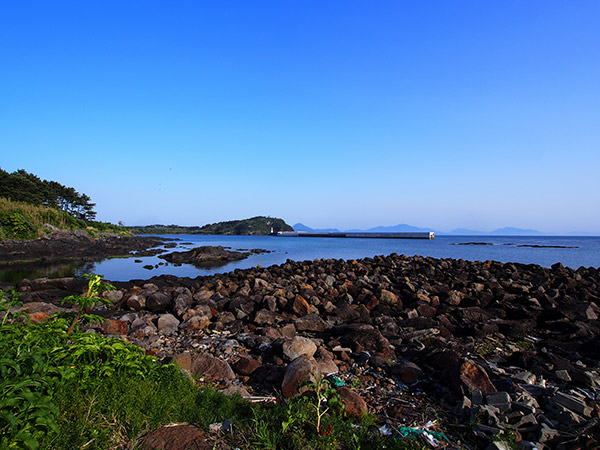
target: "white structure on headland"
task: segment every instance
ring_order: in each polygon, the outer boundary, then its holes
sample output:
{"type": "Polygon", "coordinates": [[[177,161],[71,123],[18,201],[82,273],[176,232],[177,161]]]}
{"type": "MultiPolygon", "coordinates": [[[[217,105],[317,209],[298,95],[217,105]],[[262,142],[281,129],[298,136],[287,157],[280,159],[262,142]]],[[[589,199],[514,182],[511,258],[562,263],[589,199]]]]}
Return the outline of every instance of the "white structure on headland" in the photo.
{"type": "Polygon", "coordinates": [[[377,238],[400,239],[434,239],[435,237],[434,232],[295,232],[279,231],[276,236],[285,237],[323,237],[346,238],[377,238]]]}

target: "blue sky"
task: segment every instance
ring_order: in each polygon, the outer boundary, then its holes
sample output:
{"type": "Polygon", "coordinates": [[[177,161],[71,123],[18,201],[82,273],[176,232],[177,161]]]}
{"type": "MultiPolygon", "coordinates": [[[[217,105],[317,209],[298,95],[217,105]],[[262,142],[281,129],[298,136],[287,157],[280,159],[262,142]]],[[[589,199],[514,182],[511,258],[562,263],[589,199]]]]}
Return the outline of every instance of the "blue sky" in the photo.
{"type": "Polygon", "coordinates": [[[189,226],[265,214],[316,227],[360,228],[401,223],[447,231],[457,227],[485,230],[511,226],[554,232],[600,232],[600,1],[539,1],[454,1],[410,2],[320,1],[286,2],[278,1],[2,2],[0,13],[0,166],[7,171],[22,169],[76,188],[97,202],[98,219],[128,224],[175,223],[189,226]]]}

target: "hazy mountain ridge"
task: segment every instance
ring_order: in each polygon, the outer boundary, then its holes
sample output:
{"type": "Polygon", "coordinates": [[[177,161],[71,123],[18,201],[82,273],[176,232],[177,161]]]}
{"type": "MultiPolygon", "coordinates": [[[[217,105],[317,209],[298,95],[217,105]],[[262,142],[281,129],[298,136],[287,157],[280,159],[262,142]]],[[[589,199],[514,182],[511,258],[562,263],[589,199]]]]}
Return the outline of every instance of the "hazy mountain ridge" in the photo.
{"type": "MultiPolygon", "coordinates": [[[[439,235],[487,235],[510,236],[520,236],[559,235],[555,233],[547,233],[532,229],[525,229],[514,227],[502,227],[492,231],[487,231],[473,230],[464,228],[460,228],[449,231],[441,231],[430,228],[423,228],[405,224],[399,224],[391,226],[378,226],[363,230],[359,229],[343,230],[341,231],[358,232],[428,232],[432,231],[439,235]]],[[[336,228],[314,229],[302,223],[293,224],[294,231],[305,232],[339,232],[340,230],[336,228]]],[[[570,234],[581,234],[579,233],[567,233],[570,234]]]]}

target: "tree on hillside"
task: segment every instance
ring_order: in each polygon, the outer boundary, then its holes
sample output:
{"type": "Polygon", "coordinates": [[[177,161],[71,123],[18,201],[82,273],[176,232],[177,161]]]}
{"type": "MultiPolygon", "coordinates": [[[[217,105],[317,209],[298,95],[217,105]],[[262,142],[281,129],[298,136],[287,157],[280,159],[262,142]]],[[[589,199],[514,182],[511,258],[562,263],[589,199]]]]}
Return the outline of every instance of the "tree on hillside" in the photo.
{"type": "Polygon", "coordinates": [[[36,175],[29,173],[22,169],[12,173],[0,169],[0,196],[15,201],[19,201],[39,205],[44,205],[63,210],[75,217],[87,221],[95,220],[96,214],[94,210],[95,205],[87,195],[78,193],[74,188],[65,186],[55,181],[42,180],[36,175]]]}

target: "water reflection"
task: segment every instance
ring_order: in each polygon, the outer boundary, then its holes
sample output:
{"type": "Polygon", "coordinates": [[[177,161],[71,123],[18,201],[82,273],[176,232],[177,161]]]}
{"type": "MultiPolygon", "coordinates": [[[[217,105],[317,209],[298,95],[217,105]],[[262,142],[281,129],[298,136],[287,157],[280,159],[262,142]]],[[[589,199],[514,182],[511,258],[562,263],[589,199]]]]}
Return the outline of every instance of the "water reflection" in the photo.
{"type": "Polygon", "coordinates": [[[27,263],[4,264],[0,266],[0,280],[6,282],[15,283],[25,278],[31,279],[40,278],[55,278],[79,276],[93,271],[95,264],[93,261],[72,260],[66,261],[51,261],[27,263]]]}

